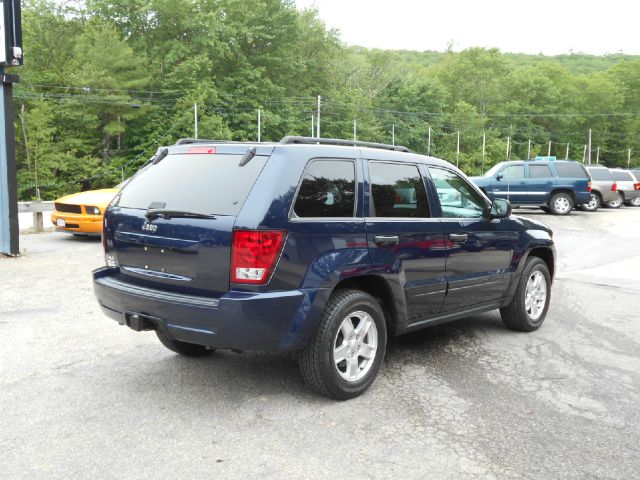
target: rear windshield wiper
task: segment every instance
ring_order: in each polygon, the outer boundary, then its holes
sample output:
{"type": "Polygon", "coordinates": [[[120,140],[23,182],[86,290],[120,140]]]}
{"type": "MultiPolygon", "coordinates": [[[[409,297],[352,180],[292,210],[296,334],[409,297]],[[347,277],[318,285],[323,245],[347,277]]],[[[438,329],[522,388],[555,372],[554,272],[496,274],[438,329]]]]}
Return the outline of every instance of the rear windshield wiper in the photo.
{"type": "Polygon", "coordinates": [[[149,221],[160,217],[165,219],[178,218],[194,218],[211,219],[215,219],[217,216],[210,214],[203,214],[194,212],[159,209],[150,209],[146,212],[145,216],[149,221]]]}

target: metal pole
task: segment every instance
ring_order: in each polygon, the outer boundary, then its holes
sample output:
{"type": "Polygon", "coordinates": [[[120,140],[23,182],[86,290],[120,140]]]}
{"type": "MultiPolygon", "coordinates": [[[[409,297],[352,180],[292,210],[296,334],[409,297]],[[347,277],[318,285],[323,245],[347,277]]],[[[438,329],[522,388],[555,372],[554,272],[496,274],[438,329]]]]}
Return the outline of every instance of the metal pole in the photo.
{"type": "Polygon", "coordinates": [[[314,116],[312,113],[311,118],[311,137],[315,136],[314,135],[314,116]]]}
{"type": "Polygon", "coordinates": [[[583,154],[582,162],[584,165],[586,157],[587,145],[584,145],[583,154]]]}
{"type": "Polygon", "coordinates": [[[198,107],[197,103],[194,103],[194,131],[195,139],[198,139],[198,107]]]}
{"type": "Polygon", "coordinates": [[[355,143],[357,140],[357,121],[354,117],[353,124],[353,137],[355,143]]]}
{"type": "Polygon", "coordinates": [[[430,126],[429,125],[428,132],[428,155],[430,155],[431,147],[431,134],[432,130],[430,126]]]}
{"type": "Polygon", "coordinates": [[[258,109],[258,136],[257,140],[259,144],[261,141],[261,111],[262,110],[258,109]]]}
{"type": "Polygon", "coordinates": [[[567,145],[566,150],[565,160],[568,160],[569,155],[569,151],[570,145],[568,141],[567,145]]]}
{"type": "Polygon", "coordinates": [[[549,141],[548,148],[548,157],[552,156],[551,155],[551,149],[552,141],[549,141]]]}
{"type": "Polygon", "coordinates": [[[396,146],[395,145],[395,124],[392,124],[392,145],[396,146]]]}
{"type": "Polygon", "coordinates": [[[507,138],[506,156],[506,160],[509,160],[510,154],[510,137],[507,138]]]}
{"type": "Polygon", "coordinates": [[[598,145],[596,153],[596,164],[599,164],[599,154],[600,148],[598,145]]]}
{"type": "Polygon", "coordinates": [[[591,160],[592,142],[592,131],[593,130],[589,129],[588,144],[588,164],[591,165],[591,160]]]}
{"type": "Polygon", "coordinates": [[[629,148],[628,151],[628,158],[627,165],[628,169],[630,167],[631,153],[631,148],[629,148]]]}
{"type": "Polygon", "coordinates": [[[485,150],[486,144],[486,133],[483,133],[482,155],[482,174],[484,174],[485,158],[486,148],[485,150]]]}
{"type": "Polygon", "coordinates": [[[531,156],[531,141],[529,138],[528,143],[528,149],[527,160],[529,160],[531,156]]]}
{"type": "Polygon", "coordinates": [[[320,133],[321,113],[321,97],[322,96],[318,95],[317,100],[317,115],[316,130],[317,128],[316,137],[320,139],[320,133]]]}
{"type": "Polygon", "coordinates": [[[460,132],[458,129],[457,134],[457,142],[456,161],[456,167],[459,167],[459,163],[460,145],[460,132]]]}
{"type": "Polygon", "coordinates": [[[0,92],[0,253],[15,255],[19,254],[19,233],[17,203],[17,167],[15,155],[15,137],[13,117],[12,88],[12,82],[17,82],[19,77],[4,74],[4,69],[0,66],[0,79],[2,92],[0,92]]]}

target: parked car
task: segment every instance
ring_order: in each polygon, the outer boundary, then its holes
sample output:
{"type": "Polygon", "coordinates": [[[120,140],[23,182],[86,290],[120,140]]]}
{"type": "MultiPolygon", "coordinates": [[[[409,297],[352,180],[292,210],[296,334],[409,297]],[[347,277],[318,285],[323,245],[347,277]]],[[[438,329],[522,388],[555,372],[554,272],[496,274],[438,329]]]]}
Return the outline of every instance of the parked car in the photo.
{"type": "Polygon", "coordinates": [[[535,331],[545,320],[555,268],[555,253],[552,231],[542,223],[513,215],[508,201],[499,197],[492,202],[459,170],[446,161],[411,153],[403,147],[330,139],[287,137],[277,144],[183,142],[160,150],[124,187],[106,211],[103,238],[106,266],[93,272],[95,294],[104,314],[135,330],[154,330],[166,348],[186,356],[200,356],[218,349],[299,352],[302,375],[310,387],[320,394],[337,399],[350,399],[364,392],[372,383],[384,358],[387,337],[499,308],[505,325],[519,331],[535,331]]]}
{"type": "Polygon", "coordinates": [[[107,206],[119,191],[119,187],[114,188],[86,191],[68,195],[55,200],[54,205],[54,210],[51,215],[51,221],[58,230],[80,235],[92,235],[99,236],[102,231],[103,216],[107,206]]]}
{"type": "Polygon", "coordinates": [[[596,211],[600,205],[606,205],[619,199],[617,191],[617,184],[611,172],[607,167],[590,165],[585,167],[591,176],[592,181],[591,185],[592,189],[591,196],[589,203],[580,205],[582,209],[588,211],[596,211]]]}
{"type": "Polygon", "coordinates": [[[640,184],[638,180],[631,171],[615,168],[610,170],[616,181],[619,198],[609,204],[610,207],[614,208],[618,208],[622,205],[635,206],[640,206],[640,184]]]}
{"type": "Polygon", "coordinates": [[[591,195],[591,186],[589,174],[579,162],[554,160],[555,157],[545,157],[540,160],[502,162],[494,166],[483,176],[471,178],[490,199],[504,198],[517,206],[530,205],[539,206],[545,211],[558,215],[565,215],[570,213],[575,206],[589,203],[591,195]]]}

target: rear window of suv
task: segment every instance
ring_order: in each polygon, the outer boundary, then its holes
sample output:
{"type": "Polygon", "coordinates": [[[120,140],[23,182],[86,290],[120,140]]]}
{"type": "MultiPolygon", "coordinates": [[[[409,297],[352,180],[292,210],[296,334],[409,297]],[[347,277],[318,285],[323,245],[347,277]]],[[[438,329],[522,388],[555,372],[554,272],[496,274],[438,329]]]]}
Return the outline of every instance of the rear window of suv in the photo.
{"type": "Polygon", "coordinates": [[[244,166],[238,167],[242,155],[214,154],[170,154],[158,163],[148,167],[132,178],[122,191],[117,206],[147,210],[153,202],[164,203],[164,209],[206,214],[227,215],[237,215],[257,178],[265,164],[268,156],[257,156],[244,166]]]}
{"type": "Polygon", "coordinates": [[[354,216],[355,196],[355,167],[353,161],[343,160],[313,160],[307,165],[294,206],[294,213],[299,217],[350,217],[354,216]]]}
{"type": "Polygon", "coordinates": [[[554,165],[559,177],[564,178],[589,178],[588,174],[584,167],[580,164],[575,162],[555,162],[554,165]]]}
{"type": "Polygon", "coordinates": [[[613,176],[616,181],[633,181],[633,178],[629,172],[612,170],[614,171],[612,171],[613,176]]]}
{"type": "Polygon", "coordinates": [[[611,173],[608,169],[604,168],[595,168],[593,169],[589,169],[589,173],[594,181],[613,181],[613,177],[611,173]]]}

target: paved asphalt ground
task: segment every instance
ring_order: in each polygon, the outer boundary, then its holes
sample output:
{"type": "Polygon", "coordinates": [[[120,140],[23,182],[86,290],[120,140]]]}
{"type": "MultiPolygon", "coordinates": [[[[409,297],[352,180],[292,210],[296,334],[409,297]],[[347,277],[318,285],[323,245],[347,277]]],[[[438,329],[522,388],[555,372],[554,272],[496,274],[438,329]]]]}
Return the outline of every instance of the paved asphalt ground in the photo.
{"type": "Polygon", "coordinates": [[[161,346],[153,333],[135,333],[102,316],[92,294],[90,271],[102,264],[100,242],[54,233],[22,236],[23,257],[0,260],[0,479],[329,478],[417,478],[640,479],[640,207],[554,217],[535,210],[522,211],[553,226],[560,255],[548,318],[540,331],[526,335],[504,329],[497,311],[390,340],[386,360],[374,385],[363,397],[347,402],[335,402],[314,396],[303,386],[293,355],[220,352],[202,359],[182,359],[161,346]]]}

